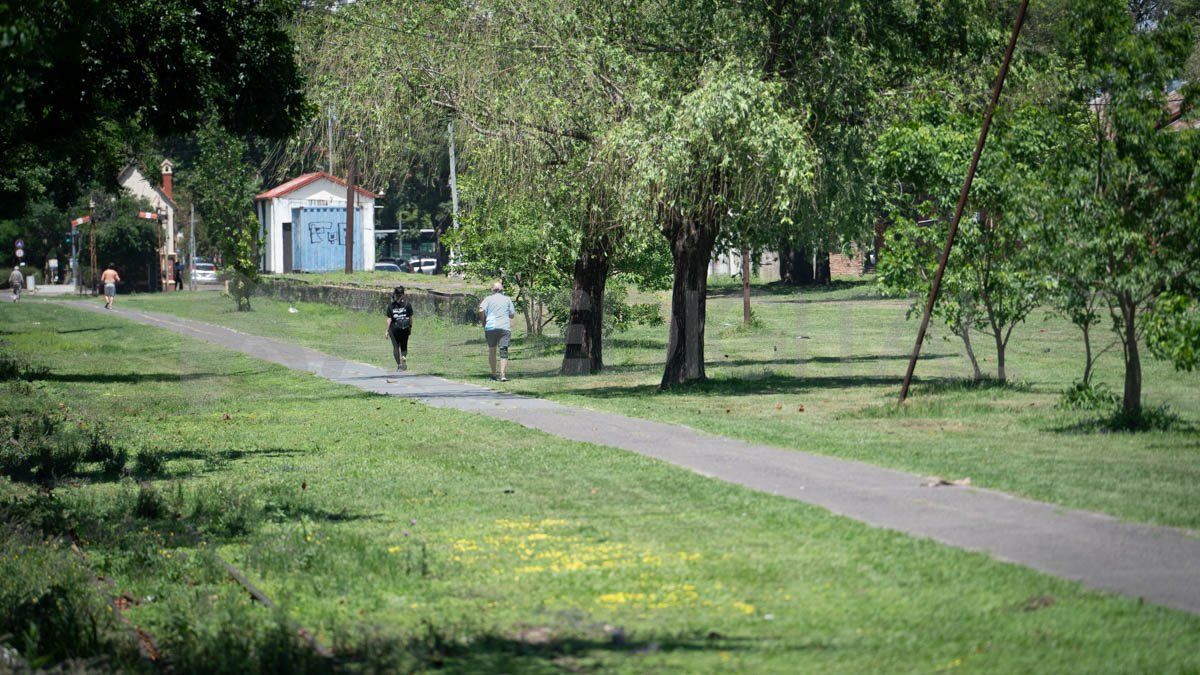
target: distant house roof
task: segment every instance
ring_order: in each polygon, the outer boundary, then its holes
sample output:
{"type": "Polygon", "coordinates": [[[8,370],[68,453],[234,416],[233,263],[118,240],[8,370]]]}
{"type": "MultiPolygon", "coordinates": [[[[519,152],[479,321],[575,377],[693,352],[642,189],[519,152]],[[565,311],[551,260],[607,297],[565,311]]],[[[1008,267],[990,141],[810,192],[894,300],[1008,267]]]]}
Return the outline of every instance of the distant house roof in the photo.
{"type": "Polygon", "coordinates": [[[140,170],[140,163],[136,161],[129,161],[126,166],[118,175],[117,180],[118,184],[124,187],[125,183],[134,173],[138,173],[151,187],[172,210],[177,208],[176,202],[161,189],[161,187],[156,185],[147,178],[145,173],[140,170]]]}
{"type": "MultiPolygon", "coordinates": [[[[257,195],[255,200],[268,200],[282,197],[320,179],[326,179],[344,187],[347,185],[346,181],[327,172],[321,171],[301,175],[257,195]]],[[[378,199],[380,196],[359,186],[355,186],[356,193],[372,199],[378,199]]]]}

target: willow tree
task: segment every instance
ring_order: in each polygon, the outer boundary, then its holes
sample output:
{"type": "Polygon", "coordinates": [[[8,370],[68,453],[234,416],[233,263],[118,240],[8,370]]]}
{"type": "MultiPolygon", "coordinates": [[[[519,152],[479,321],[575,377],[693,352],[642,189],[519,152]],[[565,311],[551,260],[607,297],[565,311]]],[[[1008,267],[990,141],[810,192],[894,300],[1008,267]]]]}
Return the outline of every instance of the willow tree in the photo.
{"type": "Polygon", "coordinates": [[[749,228],[787,219],[796,202],[810,187],[816,161],[803,126],[803,118],[782,104],[780,84],[762,81],[756,71],[738,62],[706,67],[695,89],[673,98],[667,92],[645,91],[638,116],[621,131],[619,146],[626,151],[636,171],[630,201],[634,216],[653,222],[670,245],[674,265],[669,341],[661,387],[666,388],[704,379],[704,337],[708,266],[715,242],[726,232],[749,228]]]}

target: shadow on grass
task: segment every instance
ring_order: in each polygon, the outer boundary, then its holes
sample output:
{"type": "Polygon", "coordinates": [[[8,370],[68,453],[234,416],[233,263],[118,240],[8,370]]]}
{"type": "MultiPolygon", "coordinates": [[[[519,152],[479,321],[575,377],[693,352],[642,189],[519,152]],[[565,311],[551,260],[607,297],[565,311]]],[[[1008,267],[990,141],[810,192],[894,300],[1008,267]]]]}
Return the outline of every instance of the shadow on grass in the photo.
{"type": "Polygon", "coordinates": [[[39,373],[35,379],[52,382],[103,384],[135,384],[149,382],[182,382],[224,377],[234,377],[260,374],[263,371],[243,371],[239,372],[209,373],[58,373],[51,372],[45,373],[39,373]]]}
{"type": "Polygon", "coordinates": [[[116,330],[117,326],[97,326],[93,327],[87,327],[59,330],[54,331],[58,334],[67,334],[89,332],[107,331],[116,330]]]}
{"type": "Polygon", "coordinates": [[[744,396],[768,394],[797,394],[820,390],[865,388],[872,387],[898,387],[903,379],[899,376],[874,376],[870,375],[797,377],[774,374],[738,378],[713,378],[680,386],[664,391],[656,385],[639,385],[586,388],[561,392],[587,397],[608,398],[703,395],[708,396],[744,396]]]}
{"type": "Polygon", "coordinates": [[[1002,381],[988,377],[978,380],[959,378],[950,378],[915,381],[910,391],[910,395],[939,395],[969,392],[988,391],[1027,393],[1032,391],[1032,387],[1029,383],[1022,381],[1002,381]]]}
{"type": "MultiPolygon", "coordinates": [[[[855,355],[842,357],[832,356],[821,356],[794,358],[754,359],[729,359],[727,354],[723,358],[715,359],[706,364],[709,368],[739,367],[799,366],[819,364],[826,365],[847,365],[879,362],[906,361],[909,357],[905,355],[855,355]]],[[[612,375],[631,373],[660,373],[663,365],[659,363],[644,363],[628,365],[607,365],[599,375],[608,374],[612,375]]],[[[735,379],[747,381],[756,381],[768,377],[806,381],[819,378],[800,376],[746,373],[740,375],[735,379]]],[[[560,368],[520,373],[522,378],[537,379],[556,377],[560,375],[560,368]]],[[[957,357],[953,354],[930,354],[921,356],[921,361],[929,361],[957,357]]],[[[714,378],[708,383],[732,380],[736,378],[714,378]]],[[[851,377],[827,379],[856,379],[851,377]]]]}
{"type": "Polygon", "coordinates": [[[622,628],[603,624],[561,635],[551,627],[525,628],[507,635],[494,632],[456,636],[426,623],[426,633],[406,639],[390,638],[380,634],[369,635],[350,644],[338,645],[338,650],[350,664],[365,666],[369,670],[391,669],[410,670],[436,669],[448,673],[508,672],[590,672],[598,669],[630,667],[637,662],[613,663],[614,656],[631,659],[658,653],[734,652],[751,650],[758,641],[747,638],[727,637],[714,632],[707,635],[628,638],[622,628]]]}
{"type": "Polygon", "coordinates": [[[1142,433],[1157,432],[1200,433],[1200,429],[1193,422],[1185,420],[1165,406],[1143,409],[1140,415],[1128,415],[1119,409],[1105,415],[1088,417],[1084,419],[1051,427],[1048,430],[1057,433],[1087,435],[1101,433],[1142,433]]]}

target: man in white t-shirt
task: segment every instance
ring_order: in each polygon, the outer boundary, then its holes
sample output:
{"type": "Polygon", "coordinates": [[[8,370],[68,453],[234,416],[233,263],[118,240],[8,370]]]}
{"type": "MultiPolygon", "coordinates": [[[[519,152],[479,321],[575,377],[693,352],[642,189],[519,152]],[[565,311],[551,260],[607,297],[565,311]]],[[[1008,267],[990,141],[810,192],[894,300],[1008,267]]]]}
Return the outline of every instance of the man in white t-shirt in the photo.
{"type": "Polygon", "coordinates": [[[19,304],[21,291],[24,285],[24,277],[19,266],[14,266],[9,278],[9,282],[12,293],[12,301],[19,304]]]}
{"type": "Polygon", "coordinates": [[[515,315],[515,308],[512,300],[503,293],[502,283],[498,281],[492,285],[492,293],[481,302],[478,308],[479,317],[484,321],[485,337],[489,350],[489,362],[492,380],[507,381],[506,372],[511,334],[511,320],[515,315]],[[499,372],[497,376],[497,350],[499,350],[500,360],[499,372]]]}

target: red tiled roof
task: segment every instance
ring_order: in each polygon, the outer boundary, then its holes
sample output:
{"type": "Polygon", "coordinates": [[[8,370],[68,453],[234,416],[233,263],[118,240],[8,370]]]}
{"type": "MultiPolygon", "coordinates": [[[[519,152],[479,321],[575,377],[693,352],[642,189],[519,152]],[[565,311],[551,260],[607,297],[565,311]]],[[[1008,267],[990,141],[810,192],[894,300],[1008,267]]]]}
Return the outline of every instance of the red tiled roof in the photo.
{"type": "MultiPolygon", "coordinates": [[[[301,175],[264,192],[257,195],[255,200],[265,200],[283,197],[317,180],[324,178],[344,187],[347,185],[346,181],[327,172],[321,171],[301,175]]],[[[356,193],[377,200],[380,196],[359,186],[355,186],[356,193]]]]}

